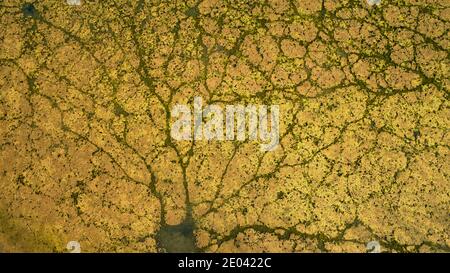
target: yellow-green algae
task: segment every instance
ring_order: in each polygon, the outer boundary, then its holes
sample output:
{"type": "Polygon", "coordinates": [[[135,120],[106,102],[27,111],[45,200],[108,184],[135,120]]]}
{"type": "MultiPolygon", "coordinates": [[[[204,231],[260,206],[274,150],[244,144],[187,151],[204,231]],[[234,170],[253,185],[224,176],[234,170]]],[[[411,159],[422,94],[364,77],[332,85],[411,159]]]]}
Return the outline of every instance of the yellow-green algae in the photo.
{"type": "Polygon", "coordinates": [[[39,251],[63,252],[68,241],[79,241],[83,252],[176,251],[171,240],[187,241],[187,250],[213,252],[267,251],[274,252],[365,252],[367,242],[378,240],[383,252],[449,252],[450,248],[449,55],[450,4],[448,0],[382,1],[381,5],[370,6],[364,1],[325,1],[291,0],[247,1],[88,1],[79,6],[68,6],[65,1],[35,1],[5,0],[0,5],[0,252],[39,251]],[[177,142],[170,138],[170,109],[178,103],[190,103],[195,95],[215,104],[280,104],[281,146],[274,152],[262,153],[254,142],[177,142]]]}

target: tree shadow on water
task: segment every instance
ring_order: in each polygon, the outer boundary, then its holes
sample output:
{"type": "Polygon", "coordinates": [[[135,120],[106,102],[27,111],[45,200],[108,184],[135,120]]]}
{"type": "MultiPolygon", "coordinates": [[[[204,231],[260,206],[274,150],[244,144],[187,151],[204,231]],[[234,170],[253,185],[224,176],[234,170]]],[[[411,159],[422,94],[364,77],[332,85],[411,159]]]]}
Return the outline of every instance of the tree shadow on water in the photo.
{"type": "Polygon", "coordinates": [[[194,220],[193,222],[192,217],[188,216],[183,222],[177,225],[169,225],[165,224],[161,226],[158,235],[158,241],[159,247],[163,252],[174,253],[191,253],[200,252],[196,245],[194,233],[195,225],[194,220]]]}

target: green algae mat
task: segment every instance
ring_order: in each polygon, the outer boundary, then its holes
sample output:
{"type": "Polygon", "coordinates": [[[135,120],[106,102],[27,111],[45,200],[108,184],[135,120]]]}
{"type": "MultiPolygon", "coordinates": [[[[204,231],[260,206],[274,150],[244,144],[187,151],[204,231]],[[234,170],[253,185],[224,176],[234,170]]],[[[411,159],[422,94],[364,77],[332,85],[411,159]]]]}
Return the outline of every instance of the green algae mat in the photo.
{"type": "Polygon", "coordinates": [[[450,252],[450,0],[367,1],[363,0],[171,1],[82,1],[49,0],[37,1],[3,0],[0,4],[0,252],[413,252],[450,252]]]}

